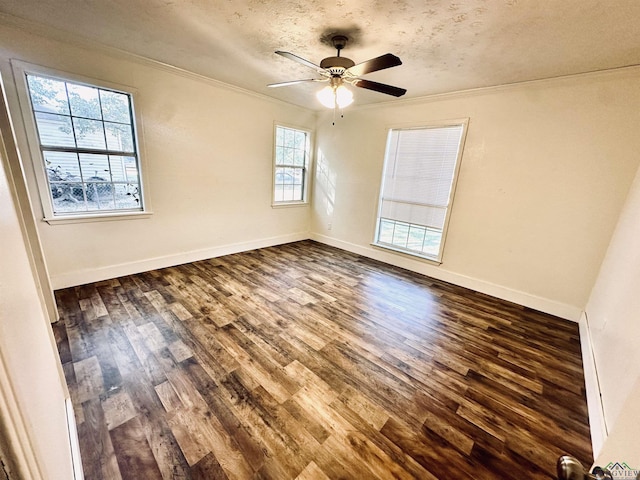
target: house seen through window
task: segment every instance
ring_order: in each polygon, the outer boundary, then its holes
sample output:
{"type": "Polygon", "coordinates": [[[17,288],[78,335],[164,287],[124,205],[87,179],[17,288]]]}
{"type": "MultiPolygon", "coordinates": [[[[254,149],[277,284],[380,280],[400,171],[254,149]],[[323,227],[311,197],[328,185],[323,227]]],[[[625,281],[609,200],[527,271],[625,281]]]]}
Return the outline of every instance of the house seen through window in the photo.
{"type": "Polygon", "coordinates": [[[26,77],[31,107],[33,112],[53,216],[143,210],[138,155],[136,145],[132,100],[130,94],[52,77],[27,73],[26,77]]]}
{"type": "Polygon", "coordinates": [[[466,123],[427,128],[393,129],[389,132],[380,197],[375,243],[377,245],[433,260],[440,261],[454,190],[466,123]]]}
{"type": "Polygon", "coordinates": [[[309,132],[301,130],[276,125],[275,132],[274,167],[273,198],[274,204],[298,203],[306,201],[307,179],[307,172],[309,160],[310,144],[309,132]]]}

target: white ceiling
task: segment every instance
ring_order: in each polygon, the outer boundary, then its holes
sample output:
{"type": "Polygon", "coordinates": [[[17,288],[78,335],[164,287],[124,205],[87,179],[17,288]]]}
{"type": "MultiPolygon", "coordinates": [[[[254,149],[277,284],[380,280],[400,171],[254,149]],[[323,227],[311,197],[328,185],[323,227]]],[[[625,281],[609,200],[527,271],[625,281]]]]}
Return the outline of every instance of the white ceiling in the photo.
{"type": "MultiPolygon", "coordinates": [[[[328,40],[332,33],[344,33],[352,39],[342,54],[358,63],[389,52],[399,56],[404,65],[365,76],[371,80],[407,88],[406,98],[546,78],[640,64],[640,0],[634,0],[205,0],[0,0],[0,12],[52,27],[75,35],[200,74],[227,83],[310,108],[320,108],[313,94],[319,87],[317,83],[269,89],[266,84],[315,77],[313,70],[274,54],[274,50],[286,50],[318,64],[322,58],[336,55],[328,40]]],[[[356,88],[356,102],[363,104],[394,100],[389,96],[356,88]]]]}

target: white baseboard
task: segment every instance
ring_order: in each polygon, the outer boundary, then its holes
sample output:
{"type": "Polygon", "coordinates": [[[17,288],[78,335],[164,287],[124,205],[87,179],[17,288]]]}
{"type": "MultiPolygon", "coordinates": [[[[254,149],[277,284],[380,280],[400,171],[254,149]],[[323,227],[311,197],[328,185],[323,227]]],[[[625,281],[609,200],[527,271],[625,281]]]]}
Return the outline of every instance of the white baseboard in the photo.
{"type": "Polygon", "coordinates": [[[581,347],[583,362],[583,368],[585,380],[585,384],[592,444],[594,459],[597,458],[607,438],[608,434],[604,413],[594,354],[592,349],[587,314],[583,313],[579,321],[581,347]]]}
{"type": "Polygon", "coordinates": [[[316,241],[358,254],[428,276],[470,289],[562,318],[575,322],[579,321],[582,309],[577,307],[537,296],[524,292],[445,270],[439,267],[412,259],[406,256],[371,247],[366,247],[312,232],[311,238],[316,241]]]}
{"type": "Polygon", "coordinates": [[[65,401],[70,444],[73,469],[74,480],[84,480],[84,476],[80,452],[79,440],[75,418],[74,410],[71,399],[68,397],[65,401]]]}
{"type": "Polygon", "coordinates": [[[255,249],[303,240],[310,238],[319,242],[432,277],[540,311],[573,321],[578,322],[582,312],[580,308],[543,298],[474,278],[458,274],[400,255],[370,247],[366,247],[319,234],[306,232],[298,233],[231,244],[115,265],[91,269],[78,270],[50,276],[53,289],[60,289],[148,271],[255,249]]]}
{"type": "Polygon", "coordinates": [[[92,269],[78,270],[51,276],[51,282],[54,290],[90,283],[172,266],[266,247],[308,239],[310,236],[308,232],[301,232],[282,236],[266,238],[233,244],[219,246],[137,261],[92,269]]]}

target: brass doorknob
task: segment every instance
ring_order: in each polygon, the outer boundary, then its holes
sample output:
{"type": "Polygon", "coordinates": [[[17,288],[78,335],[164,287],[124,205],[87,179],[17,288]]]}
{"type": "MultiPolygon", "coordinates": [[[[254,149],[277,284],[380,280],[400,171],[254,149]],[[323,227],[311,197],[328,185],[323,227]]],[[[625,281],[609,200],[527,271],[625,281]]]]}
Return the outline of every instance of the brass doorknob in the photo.
{"type": "Polygon", "coordinates": [[[558,480],[613,480],[611,473],[605,469],[604,470],[599,467],[594,468],[594,473],[588,473],[577,459],[571,456],[566,455],[560,457],[557,462],[557,470],[558,480]]]}

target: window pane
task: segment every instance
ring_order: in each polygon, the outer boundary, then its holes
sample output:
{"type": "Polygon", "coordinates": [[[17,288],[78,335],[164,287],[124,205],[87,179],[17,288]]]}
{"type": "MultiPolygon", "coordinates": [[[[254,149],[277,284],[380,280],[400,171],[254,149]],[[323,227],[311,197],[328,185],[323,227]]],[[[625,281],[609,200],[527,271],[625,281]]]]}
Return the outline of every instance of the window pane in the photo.
{"type": "Polygon", "coordinates": [[[423,250],[423,253],[434,256],[438,255],[442,238],[442,232],[429,229],[427,229],[426,232],[423,250]]]}
{"type": "Polygon", "coordinates": [[[284,164],[288,165],[292,165],[294,162],[294,150],[290,148],[284,148],[284,164]]]}
{"type": "Polygon", "coordinates": [[[290,148],[294,147],[295,143],[295,133],[294,131],[289,129],[285,129],[284,132],[284,146],[290,148]]]}
{"type": "Polygon", "coordinates": [[[425,236],[426,228],[420,226],[412,225],[409,227],[409,231],[407,244],[407,248],[414,251],[421,252],[424,241],[425,236]]]}
{"type": "Polygon", "coordinates": [[[295,134],[295,148],[300,150],[304,150],[305,149],[306,137],[306,133],[301,131],[296,131],[295,134]]]}
{"type": "Polygon", "coordinates": [[[408,239],[409,228],[408,224],[396,223],[394,230],[393,238],[392,243],[397,246],[402,247],[406,247],[408,239]]]}
{"type": "Polygon", "coordinates": [[[31,75],[27,75],[28,84],[33,110],[48,113],[57,113],[69,115],[69,108],[67,100],[67,96],[65,82],[48,78],[31,75]]]}
{"type": "Polygon", "coordinates": [[[104,123],[107,141],[107,149],[124,152],[133,152],[133,140],[131,126],[106,122],[104,123]]]}
{"type": "Polygon", "coordinates": [[[139,192],[137,186],[129,184],[124,185],[120,184],[117,184],[113,186],[115,187],[114,194],[116,204],[116,208],[129,209],[134,209],[140,206],[139,196],[139,192]]]}
{"type": "Polygon", "coordinates": [[[114,156],[109,156],[109,163],[112,179],[115,182],[127,182],[138,183],[138,175],[136,162],[134,157],[114,156]]]}
{"type": "Polygon", "coordinates": [[[129,99],[128,95],[110,91],[100,90],[100,96],[102,108],[102,112],[104,120],[107,121],[129,124],[131,123],[129,99]]]}
{"type": "Polygon", "coordinates": [[[283,201],[293,201],[294,197],[293,186],[289,185],[283,187],[283,201]]]}
{"type": "Polygon", "coordinates": [[[286,171],[288,176],[287,177],[287,184],[289,185],[293,185],[297,183],[301,183],[296,179],[299,177],[299,173],[298,169],[292,168],[287,168],[286,171]]]}
{"type": "Polygon", "coordinates": [[[296,150],[294,151],[293,160],[293,164],[299,166],[304,166],[305,164],[305,151],[303,150],[296,150]]]}
{"type": "Polygon", "coordinates": [[[63,147],[76,147],[70,117],[55,114],[36,112],[35,117],[41,145],[63,147]]]}
{"type": "Polygon", "coordinates": [[[274,181],[275,185],[280,185],[284,183],[285,178],[284,171],[286,169],[279,167],[278,166],[275,170],[275,174],[274,181]]]}
{"type": "Polygon", "coordinates": [[[303,195],[302,185],[301,184],[297,184],[292,186],[292,200],[299,201],[303,199],[302,195],[303,195]]]}
{"type": "Polygon", "coordinates": [[[78,118],[73,117],[74,128],[78,147],[83,148],[102,149],[103,151],[106,147],[103,127],[103,123],[101,121],[78,118]]]}
{"type": "Polygon", "coordinates": [[[123,157],[124,159],[125,172],[127,181],[139,184],[139,174],[137,162],[135,157],[123,157]]]}
{"type": "Polygon", "coordinates": [[[113,156],[109,156],[109,168],[111,176],[112,181],[117,182],[127,182],[124,160],[126,157],[113,156]]]}
{"type": "Polygon", "coordinates": [[[279,146],[283,146],[284,144],[284,129],[281,127],[277,127],[276,130],[276,145],[279,146]]]}
{"type": "Polygon", "coordinates": [[[274,200],[275,202],[279,202],[283,201],[284,197],[284,188],[280,185],[276,185],[274,188],[274,200]]]}
{"type": "Polygon", "coordinates": [[[87,207],[84,198],[84,191],[81,183],[57,183],[51,185],[52,196],[54,207],[54,211],[59,212],[79,212],[86,211],[87,207]]]}
{"type": "Polygon", "coordinates": [[[380,222],[378,241],[383,243],[392,244],[393,240],[393,235],[395,224],[395,222],[383,219],[381,219],[380,222]]]}
{"type": "Polygon", "coordinates": [[[106,155],[94,154],[80,154],[79,157],[82,175],[85,182],[91,180],[106,181],[110,180],[110,171],[108,158],[106,155]]]}
{"type": "Polygon", "coordinates": [[[47,176],[50,182],[58,182],[63,181],[67,182],[72,181],[80,181],[81,179],[77,153],[59,152],[44,151],[43,153],[45,161],[45,165],[47,176]]]}
{"type": "Polygon", "coordinates": [[[85,185],[86,197],[89,210],[111,210],[115,208],[113,197],[113,185],[109,183],[96,182],[87,182],[85,185]]]}
{"type": "Polygon", "coordinates": [[[99,120],[102,119],[98,92],[98,89],[82,85],[68,83],[67,87],[72,116],[99,120]]]}
{"type": "Polygon", "coordinates": [[[294,183],[297,185],[303,185],[304,183],[304,169],[300,168],[297,168],[293,170],[294,176],[294,183]]]}

